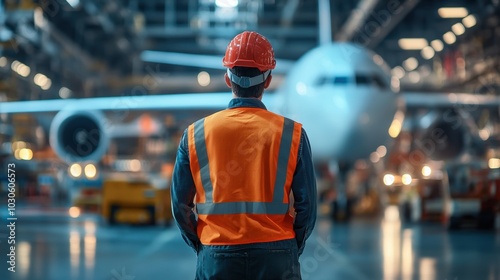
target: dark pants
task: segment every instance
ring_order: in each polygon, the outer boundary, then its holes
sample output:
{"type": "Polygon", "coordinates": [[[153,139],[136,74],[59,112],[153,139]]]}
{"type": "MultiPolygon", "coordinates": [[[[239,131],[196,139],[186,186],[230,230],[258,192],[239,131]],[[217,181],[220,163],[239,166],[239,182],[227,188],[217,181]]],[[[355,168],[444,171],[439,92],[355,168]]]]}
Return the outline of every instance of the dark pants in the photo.
{"type": "Polygon", "coordinates": [[[219,246],[211,246],[201,245],[198,253],[198,257],[196,275],[196,280],[210,280],[214,279],[221,280],[262,280],[266,279],[271,280],[301,280],[297,243],[294,239],[287,240],[254,244],[219,246]]]}

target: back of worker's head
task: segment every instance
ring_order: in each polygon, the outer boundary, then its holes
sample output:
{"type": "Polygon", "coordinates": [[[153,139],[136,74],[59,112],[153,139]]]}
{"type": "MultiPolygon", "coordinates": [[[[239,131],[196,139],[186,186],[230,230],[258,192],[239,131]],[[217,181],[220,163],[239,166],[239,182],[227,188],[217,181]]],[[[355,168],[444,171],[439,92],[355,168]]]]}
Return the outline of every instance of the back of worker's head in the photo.
{"type": "Polygon", "coordinates": [[[272,47],[268,40],[263,36],[256,32],[246,31],[235,36],[228,46],[223,61],[223,65],[228,68],[225,77],[226,84],[231,87],[234,94],[239,97],[253,97],[257,98],[261,96],[264,89],[269,86],[272,79],[271,70],[275,68],[276,63],[272,47]]]}

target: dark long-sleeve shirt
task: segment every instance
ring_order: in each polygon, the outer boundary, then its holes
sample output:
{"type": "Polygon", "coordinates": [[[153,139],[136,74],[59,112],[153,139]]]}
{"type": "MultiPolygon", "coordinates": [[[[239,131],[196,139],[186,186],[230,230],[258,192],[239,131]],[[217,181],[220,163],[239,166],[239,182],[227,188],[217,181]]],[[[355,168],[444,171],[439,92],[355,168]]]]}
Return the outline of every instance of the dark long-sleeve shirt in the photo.
{"type": "MultiPolygon", "coordinates": [[[[299,250],[300,255],[304,248],[306,240],[310,235],[314,227],[316,219],[316,185],[309,141],[306,132],[302,128],[297,164],[292,183],[292,191],[294,199],[294,206],[296,214],[294,222],[294,229],[299,250]]],[[[190,167],[187,134],[187,129],[181,139],[178,150],[172,181],[172,187],[171,191],[173,216],[185,242],[197,252],[200,242],[196,232],[197,220],[194,210],[194,198],[196,191],[194,182],[190,167]]],[[[235,98],[230,101],[228,108],[245,107],[254,107],[266,109],[265,105],[259,100],[255,98],[235,98]]]]}

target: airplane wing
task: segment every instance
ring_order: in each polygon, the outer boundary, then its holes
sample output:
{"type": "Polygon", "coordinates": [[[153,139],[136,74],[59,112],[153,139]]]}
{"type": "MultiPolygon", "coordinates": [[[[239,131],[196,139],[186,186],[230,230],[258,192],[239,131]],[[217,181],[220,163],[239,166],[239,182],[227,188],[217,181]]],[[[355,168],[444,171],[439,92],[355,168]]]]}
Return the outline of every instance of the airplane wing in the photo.
{"type": "Polygon", "coordinates": [[[95,98],[48,100],[25,101],[7,102],[0,103],[0,113],[26,113],[55,112],[63,110],[76,110],[80,111],[95,110],[100,110],[104,111],[113,110],[172,110],[195,109],[210,109],[217,110],[225,108],[231,98],[231,93],[216,93],[204,94],[195,93],[191,94],[154,95],[140,96],[101,97],[95,98]]]}
{"type": "MultiPolygon", "coordinates": [[[[32,113],[55,112],[64,110],[73,111],[89,111],[93,110],[104,111],[137,110],[164,110],[168,111],[211,110],[215,111],[225,109],[232,97],[229,91],[224,93],[197,93],[158,95],[131,96],[109,97],[74,99],[65,99],[43,100],[26,101],[4,102],[0,103],[0,113],[6,113],[10,114],[17,113],[32,113]]],[[[270,108],[274,102],[274,94],[265,92],[263,102],[270,108]]]]}
{"type": "MultiPolygon", "coordinates": [[[[141,53],[141,59],[146,62],[159,63],[203,68],[218,69],[223,70],[227,69],[222,65],[222,56],[206,55],[182,53],[146,50],[141,53]]],[[[293,65],[294,61],[282,59],[276,59],[276,67],[273,71],[273,73],[286,74],[293,65]]]]}
{"type": "Polygon", "coordinates": [[[459,107],[472,109],[475,107],[496,107],[500,106],[500,97],[496,96],[464,93],[449,93],[445,94],[441,93],[421,93],[414,92],[410,93],[403,93],[404,100],[406,104],[406,108],[442,108],[459,107]]]}

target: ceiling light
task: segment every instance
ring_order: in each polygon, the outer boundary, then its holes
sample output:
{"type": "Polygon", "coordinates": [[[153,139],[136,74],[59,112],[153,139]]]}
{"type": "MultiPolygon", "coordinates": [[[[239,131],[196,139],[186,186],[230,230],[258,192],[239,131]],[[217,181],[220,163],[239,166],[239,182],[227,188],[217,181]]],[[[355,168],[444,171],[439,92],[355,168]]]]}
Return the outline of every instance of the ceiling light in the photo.
{"type": "Polygon", "coordinates": [[[488,161],[488,165],[490,169],[496,169],[500,168],[500,159],[498,158],[490,158],[488,161]]]}
{"type": "Polygon", "coordinates": [[[5,57],[0,57],[0,67],[5,67],[7,64],[7,58],[5,57]]]}
{"type": "Polygon", "coordinates": [[[433,56],[434,58],[435,53],[434,49],[430,46],[426,46],[428,47],[423,48],[421,52],[422,57],[427,60],[432,58],[433,56]]]}
{"type": "Polygon", "coordinates": [[[46,82],[40,86],[43,90],[47,90],[50,89],[50,88],[52,84],[51,80],[47,78],[46,82]]]}
{"type": "Polygon", "coordinates": [[[238,0],[216,0],[215,3],[217,7],[224,8],[234,8],[238,6],[238,0]]]}
{"type": "Polygon", "coordinates": [[[401,66],[397,66],[392,69],[392,73],[396,78],[401,79],[405,76],[405,71],[401,66]]]}
{"type": "Polygon", "coordinates": [[[452,31],[457,35],[461,35],[465,32],[465,28],[463,24],[461,23],[457,23],[452,26],[452,31]]]}
{"type": "Polygon", "coordinates": [[[403,64],[404,68],[408,71],[412,71],[418,67],[418,60],[416,58],[412,57],[409,58],[403,62],[403,64]]]}
{"type": "Polygon", "coordinates": [[[465,27],[470,28],[476,25],[477,22],[475,17],[474,15],[470,15],[464,18],[463,18],[462,22],[465,27]]]}
{"type": "Polygon", "coordinates": [[[444,46],[441,40],[437,39],[431,42],[431,46],[433,47],[436,52],[438,52],[442,51],[444,46]]]}
{"type": "Polygon", "coordinates": [[[415,71],[413,71],[408,74],[408,78],[411,83],[416,83],[420,82],[421,78],[419,72],[415,71]]]}
{"type": "Polygon", "coordinates": [[[68,98],[72,95],[72,91],[69,89],[65,87],[62,87],[59,91],[59,96],[64,99],[67,98],[68,98]]]}
{"type": "Polygon", "coordinates": [[[28,77],[31,71],[30,67],[26,65],[22,64],[21,64],[18,69],[18,72],[17,73],[21,76],[26,78],[27,77],[28,77]]]}
{"type": "Polygon", "coordinates": [[[34,76],[34,83],[42,88],[42,89],[47,90],[51,87],[52,83],[51,80],[44,75],[40,73],[39,73],[34,76]]]}
{"type": "Polygon", "coordinates": [[[19,61],[15,60],[11,63],[11,69],[15,72],[17,73],[18,71],[18,69],[21,63],[19,61]]]}
{"type": "Polygon", "coordinates": [[[78,0],[66,0],[69,5],[73,8],[77,7],[80,3],[80,1],[78,0]]]}
{"type": "Polygon", "coordinates": [[[46,22],[43,15],[43,10],[41,7],[37,7],[36,9],[35,7],[33,18],[35,26],[39,27],[37,28],[41,28],[45,27],[46,23],[46,22]]]}
{"type": "Polygon", "coordinates": [[[211,81],[211,79],[209,73],[205,72],[206,71],[201,71],[197,76],[197,80],[199,84],[199,85],[204,87],[209,85],[211,81]]]}
{"type": "Polygon", "coordinates": [[[34,76],[34,83],[39,86],[40,86],[46,83],[48,79],[46,76],[40,73],[39,73],[34,76]]]}
{"type": "Polygon", "coordinates": [[[405,50],[420,50],[427,46],[428,44],[427,40],[423,38],[401,38],[403,39],[399,39],[398,43],[401,48],[405,50]]]}
{"type": "Polygon", "coordinates": [[[448,32],[446,32],[443,36],[443,40],[448,44],[452,44],[456,42],[456,37],[454,33],[450,31],[448,32]]]}
{"type": "Polygon", "coordinates": [[[438,11],[439,16],[443,18],[462,18],[467,16],[468,15],[468,11],[466,8],[462,7],[442,7],[444,8],[439,8],[438,11]]]}

